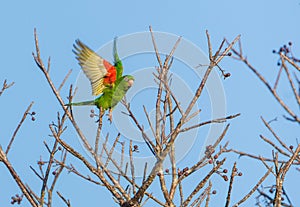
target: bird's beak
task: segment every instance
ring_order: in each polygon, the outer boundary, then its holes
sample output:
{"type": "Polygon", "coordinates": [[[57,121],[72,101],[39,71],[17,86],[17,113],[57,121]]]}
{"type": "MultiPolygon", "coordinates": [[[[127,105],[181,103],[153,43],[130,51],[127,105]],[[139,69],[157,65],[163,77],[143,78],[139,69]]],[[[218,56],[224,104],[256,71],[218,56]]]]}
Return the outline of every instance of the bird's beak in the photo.
{"type": "Polygon", "coordinates": [[[131,88],[132,84],[133,86],[134,80],[129,80],[128,83],[131,88]]]}

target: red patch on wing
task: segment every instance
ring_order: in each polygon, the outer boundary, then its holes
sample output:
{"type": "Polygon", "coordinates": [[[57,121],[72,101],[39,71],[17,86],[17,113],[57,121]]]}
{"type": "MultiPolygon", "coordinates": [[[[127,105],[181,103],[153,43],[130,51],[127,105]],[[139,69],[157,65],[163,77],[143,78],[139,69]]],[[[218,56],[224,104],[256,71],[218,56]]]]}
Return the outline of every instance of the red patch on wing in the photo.
{"type": "Polygon", "coordinates": [[[103,83],[106,85],[109,84],[113,84],[116,80],[116,68],[107,61],[105,60],[103,60],[103,64],[107,71],[107,74],[105,75],[103,83]]]}

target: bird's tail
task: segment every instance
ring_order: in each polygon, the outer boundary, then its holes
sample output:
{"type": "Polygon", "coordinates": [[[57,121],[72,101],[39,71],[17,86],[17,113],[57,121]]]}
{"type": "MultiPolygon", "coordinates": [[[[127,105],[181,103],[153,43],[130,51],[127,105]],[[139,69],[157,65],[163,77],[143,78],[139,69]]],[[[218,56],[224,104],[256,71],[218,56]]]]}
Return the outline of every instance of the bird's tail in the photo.
{"type": "Polygon", "coordinates": [[[70,103],[64,105],[66,106],[78,106],[91,105],[95,105],[95,101],[93,100],[89,101],[86,101],[82,102],[70,103]]]}

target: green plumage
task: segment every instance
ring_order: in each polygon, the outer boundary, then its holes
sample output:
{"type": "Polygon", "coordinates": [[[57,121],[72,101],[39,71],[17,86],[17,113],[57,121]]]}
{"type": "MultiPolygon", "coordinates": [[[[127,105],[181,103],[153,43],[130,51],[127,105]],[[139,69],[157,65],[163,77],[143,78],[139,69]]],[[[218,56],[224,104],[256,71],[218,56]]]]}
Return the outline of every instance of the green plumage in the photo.
{"type": "Polygon", "coordinates": [[[117,41],[117,37],[115,37],[114,42],[113,50],[114,62],[114,66],[116,67],[117,73],[117,79],[121,78],[123,73],[123,66],[121,60],[119,58],[117,51],[117,44],[116,46],[117,41]]]}
{"type": "Polygon", "coordinates": [[[97,107],[99,108],[99,106],[103,108],[105,110],[110,109],[114,107],[120,102],[127,92],[131,86],[134,79],[133,76],[127,75],[116,80],[114,87],[104,89],[103,94],[103,95],[96,99],[95,102],[97,107]]]}
{"type": "Polygon", "coordinates": [[[115,107],[122,99],[131,86],[131,81],[133,81],[134,77],[130,75],[127,75],[122,77],[116,81],[114,87],[110,88],[105,88],[102,95],[94,100],[67,104],[65,105],[80,106],[89,105],[93,105],[97,106],[100,110],[101,106],[103,110],[111,109],[115,107]]]}

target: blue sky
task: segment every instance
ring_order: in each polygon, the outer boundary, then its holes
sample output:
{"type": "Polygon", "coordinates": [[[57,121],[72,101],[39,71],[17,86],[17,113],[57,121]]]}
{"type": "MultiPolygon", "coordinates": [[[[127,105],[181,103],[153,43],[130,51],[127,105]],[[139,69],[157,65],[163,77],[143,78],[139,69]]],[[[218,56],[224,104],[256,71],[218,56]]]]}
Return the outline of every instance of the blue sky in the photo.
{"type": "MultiPolygon", "coordinates": [[[[7,1],[1,4],[0,11],[1,35],[1,55],[0,84],[6,79],[10,82],[14,81],[15,85],[3,94],[0,98],[1,125],[0,130],[0,143],[2,147],[6,146],[24,111],[31,101],[35,102],[33,110],[37,112],[36,121],[32,122],[28,119],[22,127],[10,153],[9,158],[15,166],[21,177],[39,189],[39,181],[29,169],[29,165],[35,166],[40,154],[46,158],[47,154],[41,141],[46,140],[50,142],[48,124],[55,120],[57,112],[60,108],[42,74],[36,67],[31,54],[34,50],[33,29],[37,27],[43,59],[51,55],[51,75],[55,84],[59,84],[70,68],[74,71],[67,84],[75,83],[79,70],[77,63],[72,52],[72,45],[78,37],[95,50],[110,41],[115,37],[148,30],[150,24],[154,30],[179,35],[192,42],[206,52],[206,45],[205,29],[211,34],[213,44],[216,48],[224,36],[230,40],[240,34],[243,42],[243,50],[249,60],[269,81],[274,82],[278,68],[276,65],[278,57],[270,52],[291,40],[295,44],[294,51],[299,58],[300,43],[299,38],[300,1],[296,0],[281,1],[275,0],[241,2],[237,0],[221,1],[169,1],[150,1],[146,2],[134,0],[124,1],[57,1],[45,2],[28,0],[20,2],[14,1],[7,1]]],[[[269,120],[278,117],[279,121],[273,125],[288,144],[296,144],[296,139],[299,132],[299,127],[285,121],[282,117],[284,113],[266,89],[248,69],[230,58],[226,58],[221,66],[233,75],[223,82],[227,102],[226,106],[228,114],[241,113],[242,116],[232,121],[231,128],[225,140],[230,140],[230,146],[238,149],[265,155],[271,155],[271,148],[259,140],[259,134],[270,135],[264,127],[260,119],[260,115],[269,120]]],[[[74,175],[65,173],[61,179],[60,191],[65,193],[66,197],[70,198],[74,206],[97,205],[101,194],[101,203],[105,206],[113,206],[114,204],[108,193],[104,190],[75,177],[74,175]]],[[[239,178],[235,193],[234,201],[239,200],[252,186],[249,180],[258,180],[265,170],[260,163],[245,159],[247,162],[232,155],[232,161],[238,160],[238,167],[244,172],[244,177],[239,178]]],[[[1,181],[0,195],[0,203],[8,205],[11,196],[19,192],[5,168],[0,166],[1,181]]],[[[295,183],[300,179],[295,179],[295,170],[291,170],[286,181],[288,193],[295,202],[295,206],[300,205],[296,196],[297,191],[295,183]]],[[[282,96],[292,104],[292,93],[287,89],[282,89],[282,96]]],[[[127,60],[128,64],[134,68],[143,67],[148,67],[152,62],[144,64],[140,62],[135,66],[133,61],[127,60]]],[[[67,137],[78,148],[82,147],[76,138],[67,137]]],[[[217,199],[220,204],[224,203],[225,199],[219,194],[217,199]]],[[[251,206],[255,201],[250,199],[247,205],[251,206]]],[[[66,87],[62,95],[68,96],[66,87]]],[[[134,71],[128,69],[128,74],[134,71]]],[[[138,55],[134,60],[139,61],[138,55]]],[[[29,206],[25,202],[22,206],[29,206]]]]}

